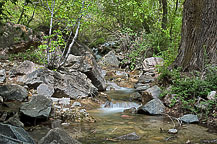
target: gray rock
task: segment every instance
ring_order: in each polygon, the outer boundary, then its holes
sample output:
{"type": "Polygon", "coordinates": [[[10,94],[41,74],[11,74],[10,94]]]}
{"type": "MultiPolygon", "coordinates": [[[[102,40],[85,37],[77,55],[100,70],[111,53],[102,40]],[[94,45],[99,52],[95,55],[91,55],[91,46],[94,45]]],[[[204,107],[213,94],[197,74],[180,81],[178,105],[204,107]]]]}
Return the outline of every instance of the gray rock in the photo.
{"type": "Polygon", "coordinates": [[[22,128],[21,127],[17,127],[6,124],[4,124],[0,123],[0,143],[3,144],[22,144],[20,143],[25,144],[35,144],[35,143],[28,133],[22,128]]]}
{"type": "Polygon", "coordinates": [[[36,89],[39,85],[43,83],[45,84],[49,84],[49,85],[53,86],[55,82],[55,77],[54,79],[55,72],[52,71],[48,69],[44,68],[40,68],[36,70],[31,73],[27,74],[23,77],[19,79],[19,82],[22,82],[27,85],[31,88],[32,88],[36,89]]]}
{"type": "Polygon", "coordinates": [[[120,62],[115,54],[115,52],[113,51],[111,51],[103,57],[99,62],[100,65],[108,67],[114,67],[118,68],[120,64],[120,62]]]}
{"type": "Polygon", "coordinates": [[[136,88],[135,86],[137,92],[138,91],[144,91],[148,89],[149,87],[150,89],[150,85],[148,84],[144,84],[138,83],[136,86],[135,84],[136,88]]]}
{"type": "Polygon", "coordinates": [[[149,57],[151,58],[146,58],[143,62],[143,67],[145,71],[152,69],[154,69],[157,65],[162,66],[164,62],[165,61],[161,58],[157,57],[149,57]]]}
{"type": "Polygon", "coordinates": [[[142,101],[142,96],[139,92],[135,92],[131,94],[130,93],[130,98],[131,100],[142,101]]]}
{"type": "Polygon", "coordinates": [[[23,87],[19,85],[15,85],[16,84],[12,85],[6,85],[0,86],[0,95],[3,97],[4,101],[12,101],[10,100],[22,101],[26,99],[28,95],[28,94],[27,90],[23,87]]]}
{"type": "Polygon", "coordinates": [[[80,62],[82,61],[83,57],[81,56],[77,56],[70,54],[67,59],[66,64],[65,62],[65,67],[70,67],[75,69],[79,69],[80,67],[80,62]]]}
{"type": "Polygon", "coordinates": [[[59,127],[61,127],[62,120],[58,119],[51,122],[51,128],[53,129],[59,127]]]}
{"type": "Polygon", "coordinates": [[[178,119],[185,123],[198,123],[199,121],[199,120],[197,116],[198,115],[188,114],[187,114],[183,116],[178,119]]]}
{"type": "Polygon", "coordinates": [[[162,90],[156,85],[152,87],[147,89],[145,92],[147,92],[145,93],[149,95],[153,98],[159,98],[159,97],[162,92],[162,90]]]}
{"type": "Polygon", "coordinates": [[[121,90],[123,88],[119,86],[116,84],[116,83],[108,81],[106,84],[107,85],[106,89],[107,91],[112,90],[121,90]]]}
{"type": "Polygon", "coordinates": [[[130,133],[116,138],[116,139],[125,140],[140,140],[141,137],[139,136],[134,132],[132,133],[130,133]]]}
{"type": "Polygon", "coordinates": [[[18,66],[14,68],[11,70],[10,71],[10,76],[23,75],[25,75],[31,73],[40,67],[44,67],[39,65],[38,65],[30,61],[27,60],[25,61],[18,66]]]}
{"type": "Polygon", "coordinates": [[[54,86],[55,90],[54,97],[69,97],[73,99],[84,98],[90,96],[94,96],[98,93],[98,89],[92,84],[90,79],[88,79],[86,75],[80,72],[71,72],[70,75],[68,74],[59,75],[59,79],[55,78],[55,80],[57,80],[54,86]]]}
{"type": "Polygon", "coordinates": [[[39,144],[52,144],[50,143],[55,144],[82,144],[76,140],[71,138],[65,131],[59,128],[54,128],[56,129],[51,129],[47,134],[47,135],[42,138],[38,143],[39,144]]]}
{"type": "Polygon", "coordinates": [[[41,118],[45,117],[45,118],[49,117],[50,111],[51,113],[52,100],[44,96],[39,95],[37,96],[32,96],[31,100],[29,102],[22,104],[20,111],[25,115],[30,117],[37,118],[41,118]]]}
{"type": "Polygon", "coordinates": [[[154,99],[150,101],[144,105],[139,108],[138,111],[139,114],[146,113],[150,114],[151,115],[159,115],[163,113],[164,113],[165,109],[165,107],[161,101],[162,100],[156,99],[154,99]]]}
{"type": "Polygon", "coordinates": [[[154,77],[150,76],[152,75],[147,75],[146,74],[142,75],[139,77],[139,78],[137,83],[141,83],[145,84],[146,83],[150,83],[154,81],[155,80],[154,77]]]}
{"type": "Polygon", "coordinates": [[[147,89],[147,90],[141,92],[142,95],[141,100],[142,98],[142,103],[146,103],[151,100],[156,98],[160,98],[159,97],[162,91],[156,84],[155,86],[151,86],[153,87],[147,89]]]}
{"type": "Polygon", "coordinates": [[[54,88],[53,87],[46,84],[41,84],[37,87],[37,91],[38,95],[42,95],[47,97],[51,97],[54,93],[54,88]]]}
{"type": "Polygon", "coordinates": [[[1,69],[3,70],[0,70],[0,83],[3,83],[6,79],[6,74],[5,69],[1,69]]]}
{"type": "Polygon", "coordinates": [[[24,124],[20,121],[18,113],[16,114],[8,119],[8,120],[3,123],[5,123],[10,124],[14,126],[20,127],[24,127],[24,124]]]}
{"type": "Polygon", "coordinates": [[[216,91],[212,91],[208,94],[207,99],[210,100],[216,100],[217,99],[216,95],[216,91]]]}
{"type": "Polygon", "coordinates": [[[64,66],[68,67],[69,71],[77,70],[87,75],[88,78],[92,81],[93,85],[101,91],[104,91],[106,87],[105,82],[104,76],[101,69],[96,62],[94,57],[90,53],[86,53],[86,55],[84,56],[76,56],[70,55],[70,56],[67,61],[67,64],[64,66]]]}
{"type": "Polygon", "coordinates": [[[54,92],[53,97],[69,97],[75,99],[89,96],[93,96],[97,94],[98,93],[98,89],[91,83],[90,79],[88,79],[86,75],[80,72],[73,72],[66,74],[62,74],[58,72],[49,70],[45,68],[40,68],[33,72],[24,76],[24,78],[22,80],[24,83],[25,84],[29,86],[29,87],[36,88],[41,84],[43,83],[48,85],[54,88],[54,92]]]}

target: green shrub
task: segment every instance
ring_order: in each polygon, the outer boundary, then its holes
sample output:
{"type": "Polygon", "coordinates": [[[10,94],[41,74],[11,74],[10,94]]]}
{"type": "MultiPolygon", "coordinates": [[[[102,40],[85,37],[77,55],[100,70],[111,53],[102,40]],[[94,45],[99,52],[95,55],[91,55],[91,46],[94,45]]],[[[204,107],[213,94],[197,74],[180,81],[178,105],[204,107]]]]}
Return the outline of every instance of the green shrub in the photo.
{"type": "Polygon", "coordinates": [[[159,78],[159,81],[166,80],[164,79],[169,79],[171,85],[171,89],[168,91],[169,90],[164,90],[164,91],[161,95],[161,97],[163,97],[167,94],[176,94],[176,96],[172,98],[171,104],[170,105],[171,107],[175,105],[177,103],[181,104],[182,108],[187,111],[190,111],[194,113],[202,112],[206,115],[207,115],[213,112],[210,110],[216,109],[217,105],[215,101],[216,100],[207,100],[207,96],[209,92],[217,90],[217,74],[216,76],[217,71],[217,67],[208,67],[206,71],[206,74],[197,72],[191,73],[191,76],[187,76],[183,75],[182,74],[179,70],[175,70],[171,71],[167,69],[161,69],[161,74],[159,78]],[[205,105],[206,109],[205,110],[197,106],[198,105],[205,105]],[[203,99],[200,102],[199,99],[203,99]]]}

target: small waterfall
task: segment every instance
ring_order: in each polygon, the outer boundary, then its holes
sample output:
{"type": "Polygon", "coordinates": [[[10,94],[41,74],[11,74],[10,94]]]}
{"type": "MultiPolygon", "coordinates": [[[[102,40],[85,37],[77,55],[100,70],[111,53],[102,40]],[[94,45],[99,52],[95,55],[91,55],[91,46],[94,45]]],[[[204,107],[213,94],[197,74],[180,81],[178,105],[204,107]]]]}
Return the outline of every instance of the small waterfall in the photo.
{"type": "Polygon", "coordinates": [[[105,113],[113,113],[122,112],[126,109],[134,108],[132,107],[138,108],[140,105],[134,102],[117,101],[116,101],[113,101],[109,102],[104,103],[106,104],[101,105],[100,111],[101,110],[105,113]]]}

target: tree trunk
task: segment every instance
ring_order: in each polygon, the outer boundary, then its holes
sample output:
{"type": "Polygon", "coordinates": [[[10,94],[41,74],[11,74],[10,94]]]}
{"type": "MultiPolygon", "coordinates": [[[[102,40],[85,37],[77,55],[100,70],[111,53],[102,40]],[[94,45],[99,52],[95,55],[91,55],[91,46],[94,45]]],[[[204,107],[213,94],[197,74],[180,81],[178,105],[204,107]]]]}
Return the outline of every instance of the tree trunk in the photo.
{"type": "Polygon", "coordinates": [[[217,62],[217,6],[217,0],[185,0],[184,5],[182,25],[182,28],[181,41],[179,49],[179,53],[175,61],[173,66],[178,67],[182,67],[182,70],[185,71],[199,70],[202,71],[205,65],[208,64],[216,64],[217,62]]]}
{"type": "Polygon", "coordinates": [[[167,10],[167,0],[162,0],[163,9],[163,13],[162,24],[162,29],[166,30],[167,28],[167,13],[168,15],[167,10]]]}

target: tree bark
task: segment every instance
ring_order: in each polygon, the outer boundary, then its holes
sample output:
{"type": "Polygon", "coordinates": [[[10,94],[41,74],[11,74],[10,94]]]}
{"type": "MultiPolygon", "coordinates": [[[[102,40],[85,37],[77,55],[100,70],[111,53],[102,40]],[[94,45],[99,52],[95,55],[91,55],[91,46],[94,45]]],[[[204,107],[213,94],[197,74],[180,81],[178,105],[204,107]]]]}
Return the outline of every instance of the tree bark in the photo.
{"type": "Polygon", "coordinates": [[[167,0],[162,0],[163,12],[162,25],[162,29],[166,30],[167,28],[167,13],[168,15],[167,8],[167,0]]]}
{"type": "Polygon", "coordinates": [[[184,5],[182,25],[182,30],[180,47],[179,48],[179,53],[173,65],[173,66],[177,67],[181,67],[183,71],[188,71],[197,70],[201,71],[203,70],[205,65],[208,64],[216,64],[217,62],[217,0],[185,0],[184,5]]]}

